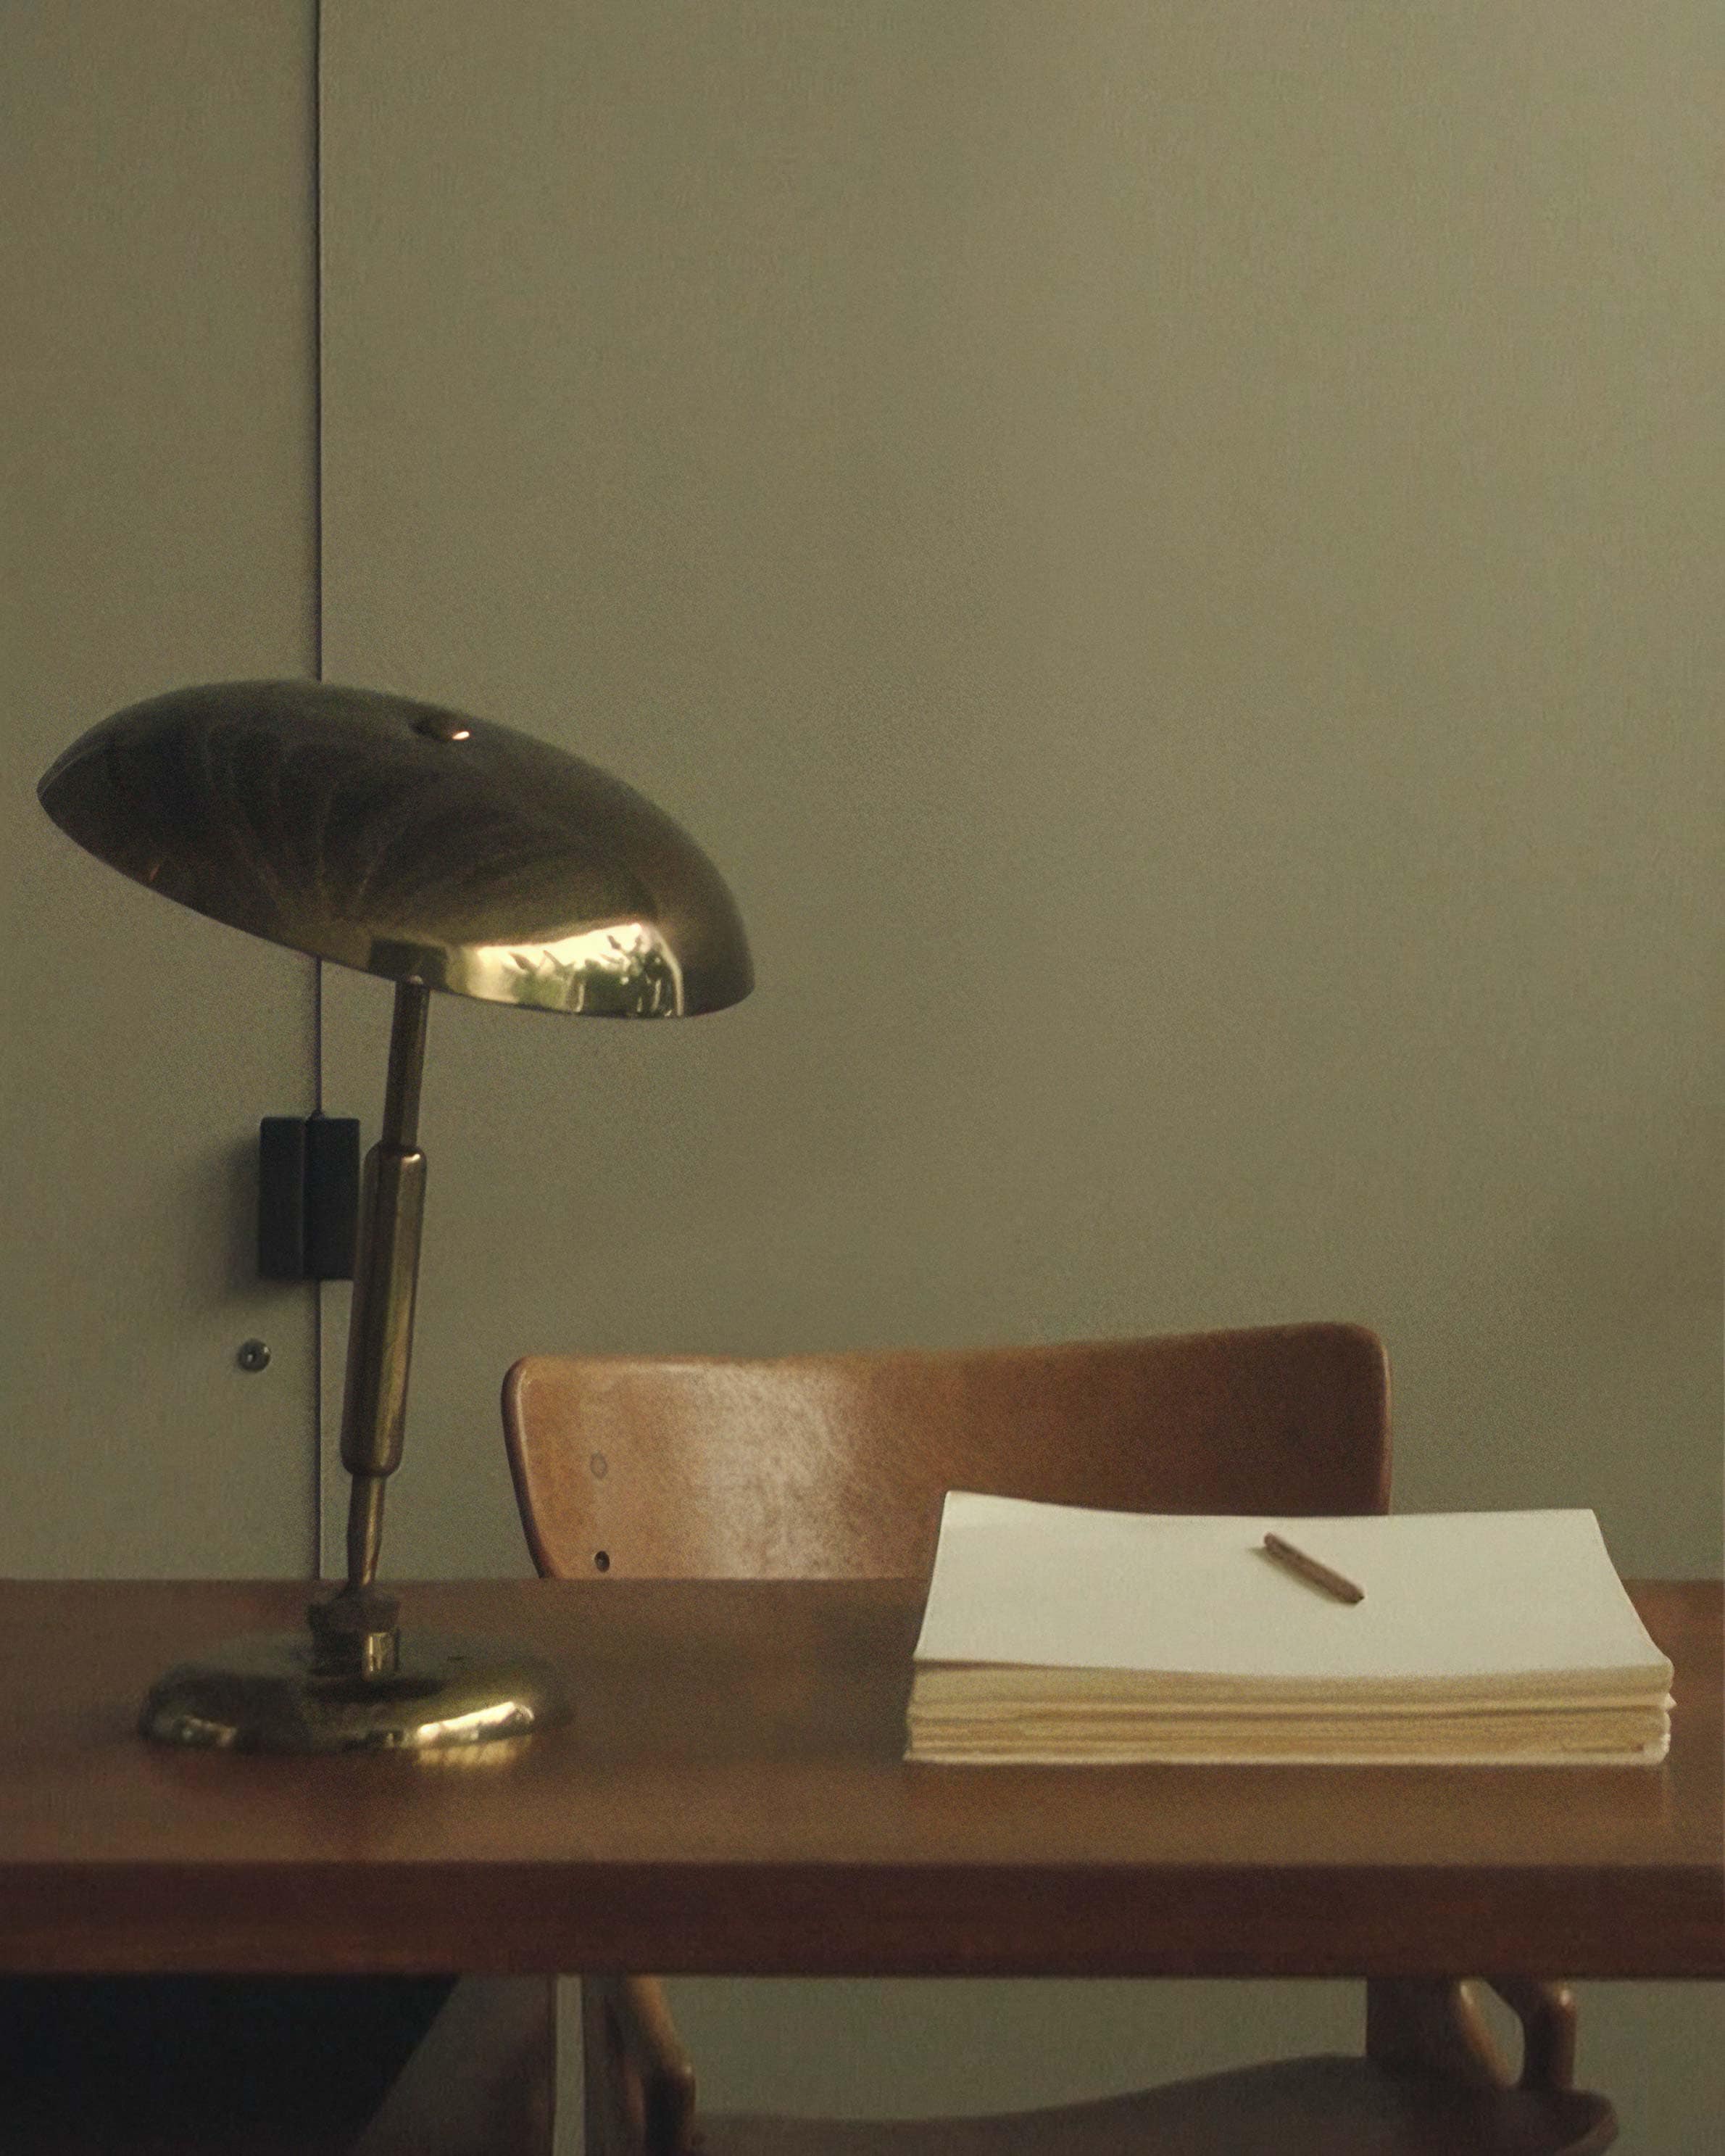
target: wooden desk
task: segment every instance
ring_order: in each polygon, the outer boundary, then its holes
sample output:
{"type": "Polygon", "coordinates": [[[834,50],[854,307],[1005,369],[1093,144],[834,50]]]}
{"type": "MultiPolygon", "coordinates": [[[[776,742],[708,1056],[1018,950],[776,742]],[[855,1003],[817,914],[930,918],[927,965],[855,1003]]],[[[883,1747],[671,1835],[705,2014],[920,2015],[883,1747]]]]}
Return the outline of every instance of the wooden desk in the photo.
{"type": "Polygon", "coordinates": [[[11,1584],[0,1588],[0,1647],[17,1717],[0,1737],[0,1968],[14,1972],[570,1971],[615,1967],[737,1973],[1371,1975],[1490,1970],[1587,1978],[1725,1975],[1725,1897],[1721,1864],[1721,1594],[1717,1584],[1647,1584],[1635,1599],[1678,1670],[1673,1752],[1661,1769],[942,1768],[901,1763],[902,1711],[921,1595],[906,1583],[735,1584],[593,1581],[467,1584],[404,1589],[412,1620],[526,1638],[566,1665],[579,1707],[576,1725],[494,1758],[481,1752],[293,1760],[171,1753],[131,1734],[138,1697],[164,1666],[234,1631],[295,1624],[305,1591],[291,1585],[11,1584]]]}

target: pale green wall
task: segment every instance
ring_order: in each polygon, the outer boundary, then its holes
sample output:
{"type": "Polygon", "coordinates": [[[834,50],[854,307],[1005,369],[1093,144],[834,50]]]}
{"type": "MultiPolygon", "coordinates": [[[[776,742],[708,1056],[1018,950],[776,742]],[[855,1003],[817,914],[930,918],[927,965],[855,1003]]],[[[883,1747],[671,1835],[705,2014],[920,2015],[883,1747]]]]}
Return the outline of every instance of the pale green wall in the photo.
{"type": "Polygon", "coordinates": [[[0,886],[6,909],[0,1245],[0,1394],[8,1435],[0,1474],[0,1574],[291,1574],[313,1563],[313,1316],[305,1291],[258,1282],[254,1257],[255,1127],[263,1114],[304,1112],[313,1102],[313,966],[168,906],[80,853],[39,811],[34,783],[64,747],[115,707],[187,680],[306,672],[312,665],[311,44],[310,0],[244,8],[210,0],[11,0],[0,12],[0,346],[3,346],[0,710],[0,886]],[[271,1346],[270,1369],[248,1377],[234,1358],[250,1337],[271,1346]]]}
{"type": "MultiPolygon", "coordinates": [[[[1088,1333],[1332,1313],[1377,1324],[1394,1358],[1404,1504],[1594,1504],[1625,1569],[1708,1568],[1719,1552],[1719,551],[1721,276],[1712,78],[1725,28],[1712,7],[1006,4],[512,7],[377,3],[329,18],[326,101],[326,519],[330,671],[465,702],[579,745],[680,814],[732,875],[755,939],[762,985],[750,1004],[680,1034],[560,1027],[440,1005],[427,1086],[436,1152],[413,1466],[397,1499],[400,1563],[484,1568],[518,1561],[517,1529],[491,1437],[495,1373],[524,1346],[778,1347],[1088,1333]]],[[[337,1024],[331,1083],[369,1104],[378,1060],[337,1024]]],[[[337,988],[377,1039],[386,998],[362,980],[337,988]]]]}

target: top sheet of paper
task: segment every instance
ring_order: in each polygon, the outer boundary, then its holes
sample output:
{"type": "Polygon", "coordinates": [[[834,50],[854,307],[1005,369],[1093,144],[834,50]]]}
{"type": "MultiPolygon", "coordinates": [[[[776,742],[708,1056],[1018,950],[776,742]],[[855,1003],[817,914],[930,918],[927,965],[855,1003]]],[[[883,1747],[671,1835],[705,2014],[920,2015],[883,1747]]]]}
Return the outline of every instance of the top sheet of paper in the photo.
{"type": "Polygon", "coordinates": [[[1649,1637],[1613,1568],[1591,1511],[1415,1514],[1330,1519],[1122,1514],[955,1491],[947,1495],[916,1660],[1150,1671],[1327,1681],[1486,1677],[1538,1672],[1624,1671],[1645,1682],[1671,1666],[1649,1637]],[[1346,1605],[1288,1572],[1261,1550],[1264,1532],[1273,1531],[1365,1589],[1363,1603],[1346,1605]]]}

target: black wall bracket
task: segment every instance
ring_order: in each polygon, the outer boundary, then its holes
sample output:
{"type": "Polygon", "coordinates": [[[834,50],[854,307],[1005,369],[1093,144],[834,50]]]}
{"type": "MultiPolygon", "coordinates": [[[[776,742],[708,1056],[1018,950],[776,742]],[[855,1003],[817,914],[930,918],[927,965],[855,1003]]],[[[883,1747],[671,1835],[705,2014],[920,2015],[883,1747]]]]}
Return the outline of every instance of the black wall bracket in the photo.
{"type": "Polygon", "coordinates": [[[259,1272],[263,1278],[290,1281],[348,1280],[353,1278],[360,1183],[359,1121],[316,1113],[308,1117],[265,1116],[259,1125],[259,1272]]]}

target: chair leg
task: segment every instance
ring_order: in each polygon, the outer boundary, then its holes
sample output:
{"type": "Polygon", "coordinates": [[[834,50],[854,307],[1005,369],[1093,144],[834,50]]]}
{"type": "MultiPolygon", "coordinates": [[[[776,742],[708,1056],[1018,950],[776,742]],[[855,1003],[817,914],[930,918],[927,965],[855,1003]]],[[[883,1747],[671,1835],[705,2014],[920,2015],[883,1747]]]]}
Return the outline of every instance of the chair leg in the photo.
{"type": "Polygon", "coordinates": [[[1577,2011],[1573,1992],[1567,1984],[1524,1978],[1497,1977],[1486,1980],[1518,2017],[1523,2033],[1523,2061],[1519,2086],[1527,2089],[1565,2090],[1574,2087],[1577,2025],[1577,2011]]]}
{"type": "Polygon", "coordinates": [[[1459,1979],[1375,1979],[1368,1983],[1366,2052],[1370,2058],[1390,2070],[1429,2073],[1463,2086],[1486,2088],[1509,2087],[1516,2078],[1496,2044],[1469,1986],[1459,1979]]]}
{"type": "MultiPolygon", "coordinates": [[[[1518,2082],[1484,2021],[1470,1983],[1455,1979],[1378,1979],[1368,1984],[1367,2053],[1390,2069],[1431,2071],[1466,2085],[1507,2087],[1518,2082]]],[[[1577,2018],[1574,1994],[1566,1984],[1524,1977],[1497,1977],[1484,1979],[1512,2010],[1521,2025],[1524,2048],[1518,2085],[1530,2090],[1563,2091],[1573,2088],[1577,2018]]]]}
{"type": "Polygon", "coordinates": [[[582,1989],[588,2156],[687,2156],[693,2145],[696,2088],[695,2071],[675,2027],[661,1984],[652,1977],[609,1974],[584,1976],[582,1989]]]}

